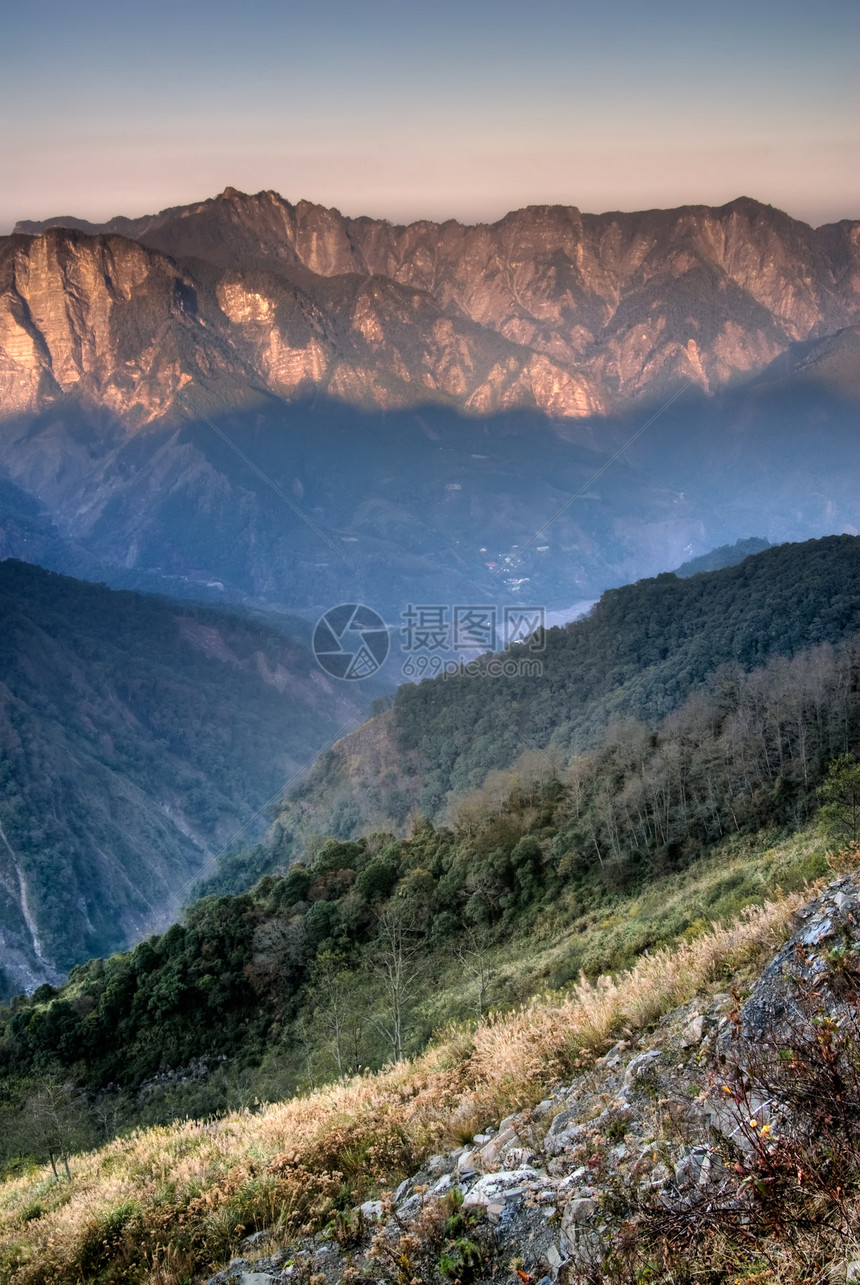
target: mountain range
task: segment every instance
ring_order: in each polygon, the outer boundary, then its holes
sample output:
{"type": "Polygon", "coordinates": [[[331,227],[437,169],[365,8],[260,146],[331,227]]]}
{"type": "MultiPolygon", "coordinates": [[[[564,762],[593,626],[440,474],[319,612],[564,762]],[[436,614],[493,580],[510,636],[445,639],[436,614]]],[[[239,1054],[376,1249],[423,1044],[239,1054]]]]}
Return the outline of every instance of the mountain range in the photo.
{"type": "MultiPolygon", "coordinates": [[[[396,631],[412,604],[536,605],[562,620],[617,587],[700,558],[714,547],[757,536],[750,548],[860,530],[859,225],[850,221],[815,229],[744,197],[723,207],[590,215],[568,207],[526,207],[491,225],[387,224],[263,192],[251,197],[230,189],[210,201],[95,227],[73,217],[23,224],[0,242],[0,557],[4,613],[2,866],[8,992],[57,976],[86,954],[118,948],[175,913],[178,895],[228,837],[301,765],[370,706],[383,687],[335,685],[308,652],[309,622],[340,602],[367,602],[396,631]],[[159,601],[109,589],[171,595],[159,601]]],[[[413,711],[429,700],[427,685],[405,689],[394,710],[341,744],[282,823],[282,831],[351,833],[363,821],[402,827],[414,807],[440,816],[449,798],[511,762],[506,728],[463,691],[455,746],[446,742],[450,716],[431,699],[420,736],[413,711]],[[461,743],[480,724],[500,753],[466,753],[461,743]]],[[[396,644],[384,677],[390,685],[409,677],[396,644]]],[[[262,859],[236,856],[228,886],[262,859]]],[[[818,641],[838,641],[849,626],[830,620],[818,641]]],[[[556,724],[528,733],[542,749],[556,724]]]]}
{"type": "Polygon", "coordinates": [[[857,1107],[856,1038],[837,1007],[857,992],[850,878],[808,905],[742,1011],[742,993],[818,877],[856,861],[860,778],[860,223],[812,228],[744,197],[723,207],[587,215],[571,207],[526,207],[491,225],[393,224],[232,188],[206,202],[94,226],[72,216],[18,225],[0,250],[0,1178],[0,1279],[4,1282],[143,1280],[238,1279],[352,1279],[372,1233],[366,1270],[389,1279],[453,1280],[601,1274],[594,1248],[616,1214],[636,1278],[672,1275],[693,1252],[734,1279],[776,1266],[791,1281],[844,1253],[845,1192],[857,1189],[851,1138],[830,1128],[857,1107]],[[324,660],[356,619],[390,642],[386,667],[353,683],[326,673],[324,660]],[[758,1090],[790,996],[794,1027],[779,1059],[788,1098],[758,1090]],[[530,623],[514,640],[469,634],[488,611],[530,623]],[[789,1103],[816,1103],[805,1149],[793,1149],[789,1103]],[[761,1060],[746,1071],[728,1055],[745,1022],[761,1060]],[[808,1033],[794,1019],[806,1013],[785,961],[815,986],[808,1033]],[[628,1197],[640,1184],[654,1235],[642,1243],[628,1197]],[[791,1274],[799,1228],[814,1228],[807,1265],[791,1274]],[[473,621],[457,643],[451,619],[473,621]]]}
{"type": "Polygon", "coordinates": [[[17,393],[3,398],[5,410],[31,410],[72,389],[101,407],[148,422],[162,415],[189,380],[218,400],[269,394],[288,400],[313,388],[347,402],[389,409],[439,400],[474,413],[534,405],[549,415],[582,418],[690,381],[710,391],[763,369],[796,342],[819,338],[856,323],[860,314],[860,225],[846,221],[814,229],[745,197],[722,207],[589,215],[571,207],[527,207],[492,225],[420,222],[403,228],[368,218],[353,219],[306,201],[293,205],[271,190],[250,197],[229,188],[219,198],[135,220],[120,218],[95,227],[70,218],[19,224],[3,252],[3,347],[14,363],[17,393]]]}
{"type": "Polygon", "coordinates": [[[403,228],[263,192],[251,197],[229,189],[214,199],[150,216],[91,225],[70,217],[23,224],[0,243],[0,441],[6,498],[0,536],[5,551],[111,584],[317,613],[341,600],[367,599],[393,621],[406,603],[531,597],[557,610],[752,534],[780,543],[860,527],[856,492],[860,295],[859,224],[847,221],[815,229],[745,197],[723,207],[590,215],[569,207],[527,207],[491,225],[417,223],[403,228]]]}

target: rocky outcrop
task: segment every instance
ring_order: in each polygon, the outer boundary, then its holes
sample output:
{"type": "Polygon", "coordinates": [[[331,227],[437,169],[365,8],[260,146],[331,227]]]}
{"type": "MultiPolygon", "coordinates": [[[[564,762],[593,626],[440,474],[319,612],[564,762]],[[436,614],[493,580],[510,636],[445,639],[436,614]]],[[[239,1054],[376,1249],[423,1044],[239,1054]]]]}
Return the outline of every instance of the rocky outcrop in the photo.
{"type": "MultiPolygon", "coordinates": [[[[721,1032],[730,1026],[731,996],[720,993],[673,1012],[649,1038],[635,1044],[622,1040],[573,1082],[558,1086],[547,1098],[484,1129],[463,1146],[433,1157],[394,1191],[353,1211],[357,1235],[347,1250],[335,1236],[325,1233],[274,1253],[267,1251],[265,1231],[245,1242],[247,1255],[208,1280],[205,1285],[271,1285],[273,1281],[317,1279],[327,1285],[368,1275],[387,1283],[385,1246],[410,1245],[414,1263],[421,1261],[417,1245],[439,1211],[462,1210],[473,1242],[482,1246],[485,1264],[468,1279],[517,1281],[512,1264],[519,1264],[520,1280],[545,1283],[582,1281],[599,1269],[619,1224],[619,1195],[656,1192],[671,1206],[718,1182],[723,1166],[705,1102],[690,1097],[690,1080],[699,1080],[721,1032]]],[[[425,1265],[422,1281],[445,1280],[425,1265]]]]}
{"type": "Polygon", "coordinates": [[[186,385],[202,382],[221,403],[231,404],[246,401],[255,373],[210,330],[199,309],[197,291],[190,276],[165,257],[132,241],[114,237],[91,238],[59,228],[37,238],[11,237],[0,246],[0,413],[4,418],[37,412],[71,395],[85,406],[103,408],[133,425],[158,417],[175,403],[176,394],[186,385]]]}
{"type": "Polygon", "coordinates": [[[853,974],[853,963],[860,952],[860,879],[856,873],[846,875],[832,883],[798,913],[796,931],[763,972],[739,1013],[737,1036],[749,1048],[787,1044],[800,1035],[808,1022],[808,1002],[810,994],[820,994],[824,999],[828,1016],[837,1023],[850,1022],[856,1009],[854,987],[844,984],[853,974]]]}

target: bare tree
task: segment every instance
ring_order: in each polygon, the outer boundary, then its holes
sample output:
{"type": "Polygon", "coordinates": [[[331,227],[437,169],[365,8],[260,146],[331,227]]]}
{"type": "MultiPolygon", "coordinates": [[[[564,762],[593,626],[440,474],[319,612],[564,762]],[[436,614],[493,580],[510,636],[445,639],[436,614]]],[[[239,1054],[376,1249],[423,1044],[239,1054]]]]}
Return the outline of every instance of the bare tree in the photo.
{"type": "Polygon", "coordinates": [[[390,1047],[393,1061],[397,1062],[403,1059],[409,1016],[428,966],[417,913],[413,908],[399,905],[395,899],[379,916],[376,948],[372,957],[371,966],[381,985],[384,1003],[383,1011],[370,1019],[390,1047]]]}
{"type": "Polygon", "coordinates": [[[354,1074],[358,1071],[362,1021],[358,1009],[358,989],[355,976],[345,965],[343,959],[331,952],[324,952],[316,961],[310,995],[314,1005],[315,1024],[327,1033],[333,1049],[339,1079],[348,1073],[354,1074]]]}
{"type": "Polygon", "coordinates": [[[245,967],[245,974],[255,991],[260,994],[283,990],[298,973],[307,952],[306,927],[303,919],[299,914],[286,918],[274,918],[266,920],[255,929],[252,942],[253,952],[251,960],[245,967]]]}
{"type": "Polygon", "coordinates": [[[35,1084],[33,1092],[26,1099],[24,1109],[25,1130],[31,1145],[35,1144],[35,1149],[48,1157],[55,1177],[59,1179],[58,1162],[62,1163],[66,1178],[70,1180],[69,1156],[76,1146],[86,1145],[82,1096],[72,1085],[62,1082],[53,1075],[45,1075],[35,1084]]]}
{"type": "Polygon", "coordinates": [[[101,1093],[92,1104],[92,1116],[96,1125],[100,1141],[107,1142],[116,1137],[121,1127],[123,1101],[120,1093],[116,1089],[108,1088],[101,1093]]]}
{"type": "Polygon", "coordinates": [[[477,988],[473,1008],[480,1021],[486,1011],[489,986],[493,973],[490,953],[480,935],[473,929],[468,929],[456,951],[456,957],[466,974],[472,978],[477,988]]]}

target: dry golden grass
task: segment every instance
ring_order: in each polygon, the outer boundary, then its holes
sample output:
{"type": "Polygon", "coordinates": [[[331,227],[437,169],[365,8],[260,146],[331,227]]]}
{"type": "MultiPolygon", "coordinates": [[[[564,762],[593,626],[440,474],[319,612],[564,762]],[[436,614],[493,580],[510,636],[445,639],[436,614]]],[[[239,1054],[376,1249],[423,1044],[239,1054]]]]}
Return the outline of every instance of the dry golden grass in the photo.
{"type": "Polygon", "coordinates": [[[510,1111],[537,1101],[549,1085],[572,1072],[584,1050],[603,1050],[622,1029],[641,1030],[704,987],[762,959],[783,940],[793,910],[809,895],[806,891],[744,911],[731,926],[711,928],[691,940],[646,956],[614,979],[583,980],[564,996],[542,996],[509,1014],[484,1022],[476,1030],[450,1029],[419,1059],[248,1114],[142,1130],[72,1161],[72,1182],[56,1182],[47,1170],[0,1186],[0,1281],[5,1285],[47,1285],[62,1282],[146,1282],[150,1285],[176,1285],[228,1258],[243,1235],[260,1226],[275,1226],[285,1235],[326,1221],[337,1204],[349,1203],[418,1166],[421,1158],[510,1111]]]}

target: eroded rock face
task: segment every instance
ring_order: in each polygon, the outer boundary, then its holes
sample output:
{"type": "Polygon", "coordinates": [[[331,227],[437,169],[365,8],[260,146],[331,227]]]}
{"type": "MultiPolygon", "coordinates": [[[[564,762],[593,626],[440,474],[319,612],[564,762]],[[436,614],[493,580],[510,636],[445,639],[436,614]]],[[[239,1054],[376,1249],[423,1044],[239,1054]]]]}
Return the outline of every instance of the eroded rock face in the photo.
{"type": "Polygon", "coordinates": [[[197,378],[221,385],[220,395],[228,400],[247,384],[249,372],[227,354],[199,314],[197,292],[191,277],[165,257],[134,242],[113,236],[92,238],[59,228],[37,238],[8,237],[0,246],[0,405],[3,418],[37,411],[68,394],[77,394],[83,402],[129,418],[132,423],[155,418],[174,403],[177,391],[197,378]]]}
{"type": "MultiPolygon", "coordinates": [[[[210,407],[246,406],[264,394],[288,400],[318,391],[358,406],[395,408],[433,400],[482,413],[517,407],[538,407],[553,415],[576,417],[604,410],[604,400],[591,381],[550,358],[475,325],[461,315],[448,315],[434,296],[379,277],[346,276],[332,288],[327,279],[303,271],[301,284],[270,271],[231,265],[211,290],[161,252],[113,235],[90,236],[58,227],[34,238],[8,237],[0,250],[0,413],[4,417],[34,413],[69,394],[138,425],[158,418],[181,402],[183,388],[210,407]]],[[[310,262],[330,270],[338,256],[324,253],[313,237],[305,248],[310,262]]]]}
{"type": "Polygon", "coordinates": [[[0,394],[4,414],[28,412],[69,390],[120,414],[157,419],[189,382],[220,406],[265,393],[289,400],[316,390],[361,406],[395,408],[437,399],[479,414],[534,406],[557,418],[580,418],[691,383],[709,391],[761,370],[797,342],[834,333],[860,320],[860,225],[846,222],[816,230],[747,199],[720,208],[696,207],[631,214],[586,215],[572,207],[527,207],[491,225],[419,222],[403,228],[368,218],[353,219],[305,201],[294,206],[272,191],[250,196],[229,189],[213,200],[139,220],[115,220],[96,238],[65,228],[27,224],[3,245],[0,284],[0,394]]]}
{"type": "MultiPolygon", "coordinates": [[[[802,1034],[809,1022],[809,998],[814,995],[823,1010],[838,1023],[856,1018],[856,996],[853,987],[844,983],[854,980],[854,966],[860,947],[860,877],[856,871],[833,882],[798,912],[795,931],[764,971],[740,1011],[735,1033],[740,1045],[763,1050],[783,1044],[789,1045],[802,1034]]],[[[724,1037],[723,1046],[727,1052],[732,1047],[724,1037]]]]}

